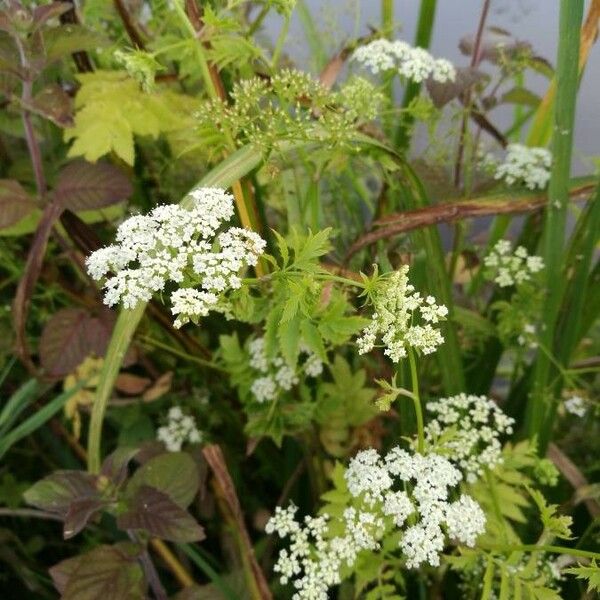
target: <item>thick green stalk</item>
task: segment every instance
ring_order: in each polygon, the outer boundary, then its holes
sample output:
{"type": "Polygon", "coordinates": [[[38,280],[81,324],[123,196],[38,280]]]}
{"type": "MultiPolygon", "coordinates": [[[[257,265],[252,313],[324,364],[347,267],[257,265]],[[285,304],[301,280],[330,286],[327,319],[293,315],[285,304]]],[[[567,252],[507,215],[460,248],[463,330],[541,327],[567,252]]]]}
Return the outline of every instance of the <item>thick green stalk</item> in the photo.
{"type": "MultiPolygon", "coordinates": [[[[581,22],[583,17],[583,0],[561,0],[559,42],[556,79],[557,88],[552,149],[554,162],[549,187],[549,201],[546,211],[543,238],[543,255],[545,263],[545,303],[542,315],[544,325],[541,335],[541,342],[546,348],[554,349],[554,340],[561,301],[564,293],[563,259],[568,201],[568,190],[572,152],[574,123],[578,83],[578,66],[581,22]]],[[[552,426],[545,418],[548,413],[547,399],[552,392],[549,388],[551,373],[551,364],[545,353],[538,353],[534,371],[532,394],[528,402],[526,413],[526,428],[530,437],[536,436],[540,445],[539,450],[543,455],[550,439],[552,426]]]]}
{"type": "MultiPolygon", "coordinates": [[[[435,18],[437,0],[421,0],[420,8],[415,38],[414,45],[425,49],[429,48],[431,42],[435,18]]],[[[414,120],[410,114],[402,113],[395,138],[396,147],[401,150],[407,150],[410,144],[411,138],[411,128],[414,120]]],[[[407,84],[403,98],[402,105],[405,110],[418,95],[421,89],[421,84],[412,81],[407,84]]]]}

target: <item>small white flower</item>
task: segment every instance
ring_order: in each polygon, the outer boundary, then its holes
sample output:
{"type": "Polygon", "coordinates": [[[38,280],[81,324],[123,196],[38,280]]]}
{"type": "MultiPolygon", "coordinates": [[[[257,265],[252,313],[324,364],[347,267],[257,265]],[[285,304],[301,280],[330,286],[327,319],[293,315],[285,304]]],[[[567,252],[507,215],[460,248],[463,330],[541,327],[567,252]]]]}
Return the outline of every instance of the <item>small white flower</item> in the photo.
{"type": "Polygon", "coordinates": [[[576,416],[581,417],[585,416],[587,409],[586,403],[584,399],[578,395],[574,395],[564,401],[564,407],[567,412],[576,416]]]}
{"type": "Polygon", "coordinates": [[[384,39],[378,39],[356,49],[352,56],[352,60],[358,62],[363,67],[375,74],[386,72],[396,72],[401,76],[416,82],[422,82],[430,77],[437,82],[443,83],[456,80],[456,71],[451,62],[445,59],[436,59],[425,49],[411,46],[405,42],[399,40],[391,41],[384,39]]]}
{"type": "Polygon", "coordinates": [[[552,165],[552,155],[547,149],[538,147],[528,147],[517,143],[508,145],[505,160],[499,165],[492,155],[487,155],[482,162],[483,169],[494,170],[495,179],[502,180],[509,185],[523,185],[529,189],[542,189],[546,187],[550,178],[550,169],[552,165]]]}
{"type": "Polygon", "coordinates": [[[203,440],[202,432],[198,430],[195,419],[191,416],[185,414],[179,405],[169,408],[167,425],[159,427],[157,431],[157,439],[165,444],[168,451],[175,452],[180,451],[184,443],[201,443],[203,440]]]}
{"type": "Polygon", "coordinates": [[[542,257],[535,255],[529,255],[527,250],[523,247],[519,245],[511,255],[511,246],[509,240],[499,240],[484,259],[484,266],[487,267],[487,276],[492,279],[501,287],[508,287],[520,284],[531,279],[532,275],[542,270],[545,266],[542,257]]]}

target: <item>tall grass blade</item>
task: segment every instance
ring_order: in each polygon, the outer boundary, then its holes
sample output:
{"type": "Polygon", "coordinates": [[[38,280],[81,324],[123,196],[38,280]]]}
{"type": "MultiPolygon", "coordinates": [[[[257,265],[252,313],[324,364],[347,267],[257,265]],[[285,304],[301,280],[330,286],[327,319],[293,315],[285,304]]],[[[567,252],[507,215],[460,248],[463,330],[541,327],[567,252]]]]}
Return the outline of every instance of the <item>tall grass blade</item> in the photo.
{"type": "MultiPolygon", "coordinates": [[[[563,259],[568,200],[568,186],[570,173],[573,141],[573,134],[578,83],[578,65],[581,23],[583,16],[583,0],[561,0],[559,42],[556,79],[557,89],[552,149],[554,164],[549,186],[549,203],[546,210],[543,238],[543,257],[546,265],[544,271],[546,295],[543,313],[543,329],[541,335],[541,345],[553,350],[559,309],[564,292],[563,259]]],[[[526,428],[530,437],[538,437],[540,453],[544,453],[550,438],[551,424],[546,422],[548,397],[550,393],[548,384],[552,368],[550,360],[546,353],[538,352],[535,365],[532,394],[528,402],[526,413],[526,428]]]]}

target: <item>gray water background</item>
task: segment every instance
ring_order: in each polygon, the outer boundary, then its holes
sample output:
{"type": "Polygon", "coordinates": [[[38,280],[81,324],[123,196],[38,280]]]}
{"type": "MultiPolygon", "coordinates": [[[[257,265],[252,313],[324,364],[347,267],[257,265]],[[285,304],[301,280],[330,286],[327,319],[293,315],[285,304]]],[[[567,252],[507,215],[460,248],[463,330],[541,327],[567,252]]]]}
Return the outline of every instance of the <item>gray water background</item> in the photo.
{"type": "MultiPolygon", "coordinates": [[[[558,39],[559,0],[492,0],[487,24],[509,30],[517,39],[531,42],[535,52],[555,65],[558,39]]],[[[322,35],[322,41],[331,56],[343,46],[345,41],[369,33],[369,24],[379,28],[381,21],[380,0],[305,0],[322,35]]],[[[577,106],[573,168],[574,174],[588,173],[595,169],[591,157],[600,157],[600,41],[592,49],[580,89],[577,106]]],[[[459,39],[466,34],[474,35],[477,28],[483,0],[438,0],[431,49],[433,56],[449,58],[456,66],[467,66],[470,58],[461,54],[458,48],[459,39]]],[[[290,26],[288,38],[284,49],[298,66],[316,74],[316,68],[310,59],[310,54],[298,15],[294,13],[290,26]]],[[[413,43],[420,4],[420,0],[395,0],[394,17],[399,26],[396,37],[413,43]]],[[[540,95],[547,89],[548,79],[528,70],[525,83],[528,88],[540,95]]],[[[272,16],[265,22],[265,34],[274,40],[280,31],[283,21],[279,16],[272,16]]],[[[503,127],[510,123],[511,111],[501,107],[491,113],[494,122],[503,127]]],[[[481,67],[492,72],[494,67],[485,62],[481,67]]]]}

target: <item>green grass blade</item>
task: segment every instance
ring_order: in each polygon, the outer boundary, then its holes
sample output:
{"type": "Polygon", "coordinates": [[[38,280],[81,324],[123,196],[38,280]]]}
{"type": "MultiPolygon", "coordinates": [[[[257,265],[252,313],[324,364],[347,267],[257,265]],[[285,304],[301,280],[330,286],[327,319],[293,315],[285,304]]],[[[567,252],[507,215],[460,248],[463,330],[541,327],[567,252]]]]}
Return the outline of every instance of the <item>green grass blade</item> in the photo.
{"type": "Polygon", "coordinates": [[[177,544],[178,548],[209,578],[214,585],[222,594],[226,600],[238,600],[238,594],[232,590],[227,583],[199,553],[189,544],[177,544]]]}
{"type": "Polygon", "coordinates": [[[0,413],[0,437],[8,431],[19,415],[26,407],[38,397],[41,387],[37,380],[31,379],[18,389],[9,399],[0,413]]]}
{"type": "Polygon", "coordinates": [[[0,460],[8,450],[17,442],[31,434],[61,410],[70,397],[74,394],[83,386],[83,382],[73,388],[64,392],[45,405],[33,415],[20,424],[0,439],[0,460]]]}
{"type": "MultiPolygon", "coordinates": [[[[578,84],[578,67],[581,23],[583,16],[583,0],[561,0],[559,42],[556,79],[557,87],[552,147],[554,164],[549,186],[549,203],[546,210],[543,238],[543,257],[545,261],[545,284],[546,294],[543,312],[543,327],[540,344],[553,350],[558,314],[564,290],[563,258],[568,201],[568,188],[571,164],[575,112],[578,84]]],[[[540,454],[544,455],[551,433],[551,424],[546,422],[548,385],[552,369],[550,361],[545,353],[540,352],[536,358],[532,394],[528,402],[526,413],[526,428],[530,437],[538,437],[540,454]]]]}

